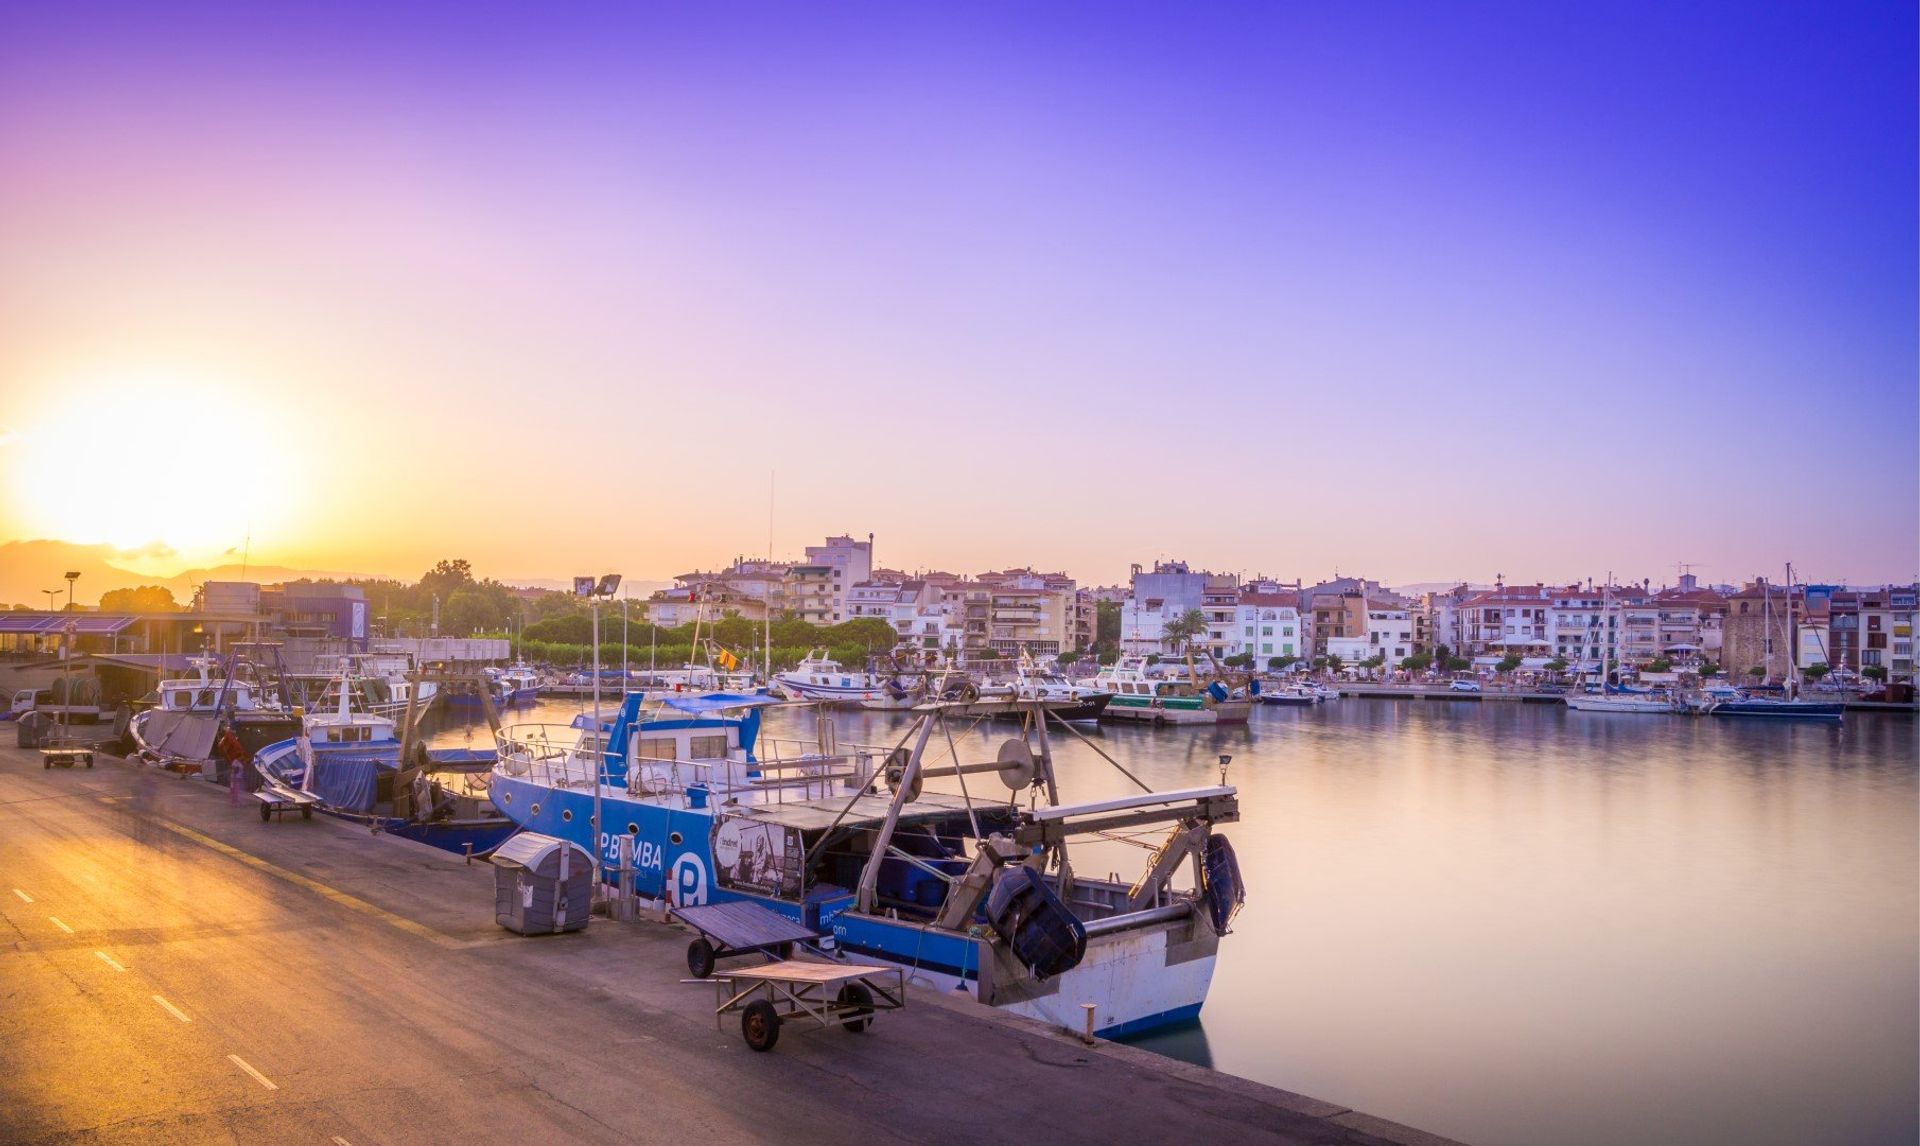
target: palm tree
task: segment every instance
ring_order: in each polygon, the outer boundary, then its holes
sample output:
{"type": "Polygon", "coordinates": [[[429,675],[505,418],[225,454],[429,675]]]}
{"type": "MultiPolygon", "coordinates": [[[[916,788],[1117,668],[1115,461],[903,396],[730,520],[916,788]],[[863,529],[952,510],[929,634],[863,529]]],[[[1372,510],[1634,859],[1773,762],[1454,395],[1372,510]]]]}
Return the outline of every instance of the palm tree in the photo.
{"type": "Polygon", "coordinates": [[[1174,652],[1184,651],[1193,639],[1205,634],[1207,622],[1204,613],[1198,609],[1189,609],[1166,623],[1163,629],[1163,640],[1171,644],[1174,652]]]}

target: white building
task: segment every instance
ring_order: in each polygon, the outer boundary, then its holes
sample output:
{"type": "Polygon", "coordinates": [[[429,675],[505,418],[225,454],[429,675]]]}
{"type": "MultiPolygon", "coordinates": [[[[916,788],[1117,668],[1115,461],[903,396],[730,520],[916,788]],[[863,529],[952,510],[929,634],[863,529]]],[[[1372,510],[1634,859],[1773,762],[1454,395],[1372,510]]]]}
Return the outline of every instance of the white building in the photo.
{"type": "Polygon", "coordinates": [[[1237,604],[1227,651],[1228,656],[1252,654],[1255,668],[1267,669],[1273,660],[1286,657],[1305,658],[1308,649],[1297,605],[1298,594],[1286,593],[1244,593],[1237,604]]]}
{"type": "Polygon", "coordinates": [[[808,619],[824,624],[837,624],[849,618],[849,594],[852,586],[870,580],[872,572],[872,534],[864,541],[856,541],[848,535],[827,537],[824,546],[807,546],[804,566],[825,568],[829,575],[824,582],[824,615],[816,617],[809,614],[808,619]]]}
{"type": "Polygon", "coordinates": [[[1382,608],[1370,602],[1368,607],[1366,638],[1369,650],[1365,657],[1384,656],[1384,668],[1389,670],[1398,668],[1400,662],[1415,652],[1415,626],[1410,610],[1398,608],[1382,608]]]}

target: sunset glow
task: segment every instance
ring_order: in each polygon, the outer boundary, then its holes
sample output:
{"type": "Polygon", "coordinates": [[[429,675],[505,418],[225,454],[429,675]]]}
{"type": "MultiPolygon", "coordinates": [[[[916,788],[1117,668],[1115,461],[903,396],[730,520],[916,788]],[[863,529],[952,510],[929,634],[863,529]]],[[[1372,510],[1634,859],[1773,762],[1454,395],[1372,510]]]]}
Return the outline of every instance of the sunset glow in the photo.
{"type": "Polygon", "coordinates": [[[0,50],[0,148],[15,159],[0,186],[0,533],[219,553],[253,535],[255,556],[290,565],[412,575],[450,554],[509,579],[614,567],[654,580],[765,548],[770,483],[778,553],[838,531],[876,532],[884,565],[967,569],[1030,562],[1106,583],[1159,556],[1290,577],[1358,571],[1388,581],[1669,575],[1681,560],[1734,582],[1795,558],[1826,579],[1908,579],[1917,558],[1915,100],[1911,11],[1609,12],[1523,5],[1469,19],[1439,11],[1221,9],[1176,21],[1151,9],[694,12],[579,9],[534,21],[413,8],[122,10],[96,20],[57,5],[10,9],[0,50]],[[152,482],[242,467],[244,491],[203,512],[161,504],[152,482]],[[91,419],[82,472],[49,464],[75,411],[91,419]],[[185,432],[195,448],[154,456],[132,433],[136,422],[185,432]],[[148,374],[188,385],[182,402],[146,398],[148,374]],[[645,504],[609,529],[608,508],[631,491],[645,504]]]}

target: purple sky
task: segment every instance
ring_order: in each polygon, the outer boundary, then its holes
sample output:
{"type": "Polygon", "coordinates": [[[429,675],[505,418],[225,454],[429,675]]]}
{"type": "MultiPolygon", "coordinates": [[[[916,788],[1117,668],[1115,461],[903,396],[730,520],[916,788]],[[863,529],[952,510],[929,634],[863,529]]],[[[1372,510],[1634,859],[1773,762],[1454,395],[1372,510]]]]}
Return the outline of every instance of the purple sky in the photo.
{"type": "MultiPolygon", "coordinates": [[[[1795,564],[1815,578],[1910,579],[1920,565],[1915,14],[1912,5],[906,6],[365,5],[123,6],[60,2],[0,10],[0,472],[0,536],[138,543],[136,523],[48,503],[49,429],[80,404],[110,414],[125,390],[180,384],[184,409],[233,401],[274,449],[295,496],[200,525],[277,562],[411,572],[454,552],[499,575],[561,577],[592,565],[652,578],[766,549],[768,474],[779,473],[775,549],[788,553],[828,532],[878,533],[885,563],[964,569],[1029,562],[1105,582],[1158,555],[1283,576],[1360,573],[1388,580],[1668,576],[1679,559],[1724,582],[1795,564]],[[581,477],[624,493],[589,500],[559,491],[581,477]]],[[[152,460],[131,449],[102,478],[138,488],[152,460]]],[[[156,510],[152,536],[186,547],[187,527],[156,510]]]]}

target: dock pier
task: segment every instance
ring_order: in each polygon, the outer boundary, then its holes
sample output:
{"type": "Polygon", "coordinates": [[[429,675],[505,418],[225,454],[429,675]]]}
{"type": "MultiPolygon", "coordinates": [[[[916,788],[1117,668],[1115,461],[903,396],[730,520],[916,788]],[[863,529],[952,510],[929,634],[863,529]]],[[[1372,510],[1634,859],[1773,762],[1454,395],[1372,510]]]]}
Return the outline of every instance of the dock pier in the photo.
{"type": "Polygon", "coordinates": [[[715,1031],[710,988],[684,983],[687,933],[676,926],[597,919],[583,932],[526,938],[496,927],[490,866],[326,817],[265,823],[214,786],[101,756],[94,771],[45,770],[32,752],[4,745],[0,757],[0,912],[12,940],[0,954],[0,1140],[454,1141],[983,1141],[1017,1125],[1022,1137],[1061,1142],[1188,1141],[1442,1146],[1448,1140],[1326,1102],[1060,1030],[919,986],[870,1033],[785,1039],[771,1055],[747,1051],[736,1029],[715,1031]]]}

